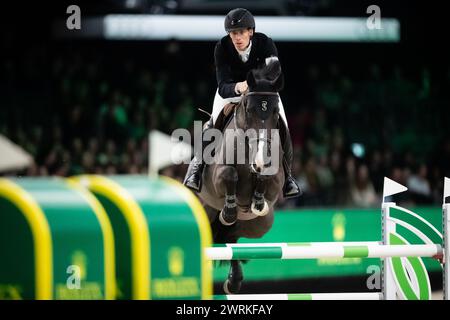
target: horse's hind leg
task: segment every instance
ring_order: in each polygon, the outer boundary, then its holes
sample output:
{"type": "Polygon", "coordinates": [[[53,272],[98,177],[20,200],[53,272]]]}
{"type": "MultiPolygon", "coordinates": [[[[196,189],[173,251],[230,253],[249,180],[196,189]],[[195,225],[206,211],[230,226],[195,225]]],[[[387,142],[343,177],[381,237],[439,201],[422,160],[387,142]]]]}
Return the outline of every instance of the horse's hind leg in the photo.
{"type": "Polygon", "coordinates": [[[243,280],[243,273],[242,269],[241,262],[240,260],[231,260],[231,263],[229,272],[227,280],[224,283],[223,289],[226,294],[236,294],[240,291],[242,282],[243,280]]]}
{"type": "Polygon", "coordinates": [[[225,187],[225,202],[224,207],[219,216],[219,219],[222,224],[226,226],[230,226],[234,224],[237,220],[238,212],[237,214],[236,191],[236,186],[238,178],[237,172],[235,168],[231,166],[225,166],[222,171],[220,175],[221,180],[225,187]]]}
{"type": "MultiPolygon", "coordinates": [[[[226,294],[237,294],[240,290],[243,279],[243,272],[240,260],[230,260],[230,267],[228,276],[223,285],[223,289],[226,294]]],[[[224,226],[216,219],[212,224],[213,235],[214,243],[237,243],[237,236],[236,231],[239,230],[239,222],[231,226],[224,226]]]]}

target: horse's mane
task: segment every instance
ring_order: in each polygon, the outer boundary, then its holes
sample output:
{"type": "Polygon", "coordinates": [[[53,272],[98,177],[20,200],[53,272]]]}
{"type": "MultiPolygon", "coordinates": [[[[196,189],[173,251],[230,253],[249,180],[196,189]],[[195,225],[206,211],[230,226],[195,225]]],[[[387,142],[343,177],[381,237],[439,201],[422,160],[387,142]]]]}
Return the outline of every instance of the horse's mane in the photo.
{"type": "Polygon", "coordinates": [[[284,81],[281,68],[281,64],[277,58],[268,58],[266,63],[263,67],[250,71],[247,77],[247,82],[251,91],[270,91],[277,92],[281,90],[283,86],[284,81]]]}

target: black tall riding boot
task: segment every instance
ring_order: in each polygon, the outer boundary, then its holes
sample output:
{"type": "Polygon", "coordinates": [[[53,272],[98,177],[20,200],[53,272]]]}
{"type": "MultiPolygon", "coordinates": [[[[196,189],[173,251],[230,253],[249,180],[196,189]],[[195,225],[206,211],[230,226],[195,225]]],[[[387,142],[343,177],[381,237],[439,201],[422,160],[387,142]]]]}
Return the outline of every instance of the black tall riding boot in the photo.
{"type": "Polygon", "coordinates": [[[284,121],[280,118],[280,138],[284,153],[283,160],[283,166],[285,174],[285,182],[283,188],[283,196],[286,198],[291,198],[301,196],[302,192],[300,188],[297,184],[294,178],[292,177],[291,168],[293,160],[293,150],[292,141],[288,129],[284,123],[284,121]]]}
{"type": "Polygon", "coordinates": [[[212,117],[205,125],[202,132],[202,153],[201,155],[195,154],[193,159],[191,161],[186,174],[183,184],[187,187],[197,192],[201,192],[202,182],[202,175],[204,166],[203,157],[202,155],[205,147],[205,144],[203,140],[203,136],[206,131],[207,130],[213,127],[213,121],[212,117]]]}

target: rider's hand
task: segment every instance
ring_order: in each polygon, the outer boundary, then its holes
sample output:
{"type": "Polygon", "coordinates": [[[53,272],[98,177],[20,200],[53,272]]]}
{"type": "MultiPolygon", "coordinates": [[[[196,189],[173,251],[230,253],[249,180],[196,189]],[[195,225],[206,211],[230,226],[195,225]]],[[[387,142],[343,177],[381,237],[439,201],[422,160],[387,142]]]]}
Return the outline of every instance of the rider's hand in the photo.
{"type": "Polygon", "coordinates": [[[244,82],[240,82],[236,83],[235,90],[236,93],[241,94],[245,93],[248,89],[247,81],[242,81],[244,82]]]}

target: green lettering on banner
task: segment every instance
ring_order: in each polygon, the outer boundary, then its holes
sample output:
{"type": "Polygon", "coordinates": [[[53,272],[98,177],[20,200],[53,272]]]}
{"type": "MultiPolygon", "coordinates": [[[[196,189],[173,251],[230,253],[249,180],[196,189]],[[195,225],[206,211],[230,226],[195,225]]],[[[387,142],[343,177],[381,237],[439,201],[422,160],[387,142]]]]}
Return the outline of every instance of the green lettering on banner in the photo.
{"type": "Polygon", "coordinates": [[[198,279],[194,277],[182,277],[180,278],[171,278],[157,279],[153,279],[153,289],[152,296],[155,298],[164,298],[173,297],[171,298],[182,297],[197,296],[201,295],[200,288],[200,284],[198,279]]]}
{"type": "Polygon", "coordinates": [[[354,265],[358,265],[362,263],[362,259],[360,258],[349,258],[345,259],[339,258],[323,258],[321,259],[317,259],[317,265],[320,266],[341,266],[354,265]]]}
{"type": "Polygon", "coordinates": [[[99,300],[104,299],[104,296],[102,288],[104,286],[100,283],[92,282],[82,282],[81,289],[69,289],[66,284],[57,284],[55,290],[56,291],[55,298],[58,300],[99,300]]]}

